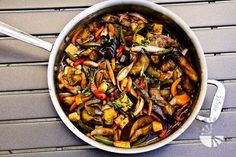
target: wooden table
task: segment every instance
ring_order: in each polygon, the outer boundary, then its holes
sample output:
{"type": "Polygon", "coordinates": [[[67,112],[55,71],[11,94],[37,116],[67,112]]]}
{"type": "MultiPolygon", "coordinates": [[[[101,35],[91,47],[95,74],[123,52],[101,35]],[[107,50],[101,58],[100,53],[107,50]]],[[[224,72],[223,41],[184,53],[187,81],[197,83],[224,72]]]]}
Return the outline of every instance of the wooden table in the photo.
{"type": "MultiPolygon", "coordinates": [[[[24,157],[22,156],[43,157],[91,156],[101,157],[114,155],[119,156],[118,154],[113,154],[99,150],[87,144],[71,133],[61,121],[54,109],[49,96],[47,82],[47,68],[49,53],[44,50],[34,47],[9,37],[0,34],[0,144],[0,157],[24,157]]],[[[165,147],[146,153],[140,154],[137,156],[166,156],[196,157],[201,156],[235,156],[236,150],[236,101],[235,97],[236,85],[236,1],[188,0],[152,0],[166,7],[174,12],[184,19],[191,27],[198,37],[203,47],[207,61],[209,78],[219,80],[223,82],[226,88],[226,98],[222,113],[219,119],[212,125],[195,120],[191,126],[178,138],[165,147]],[[203,145],[199,136],[224,136],[222,143],[213,148],[203,145]]],[[[53,0],[49,1],[41,0],[0,0],[0,20],[32,34],[44,40],[53,42],[66,23],[73,17],[86,8],[102,0],[53,0]]],[[[210,110],[210,106],[215,90],[215,86],[208,86],[207,95],[200,114],[207,114],[210,110]]]]}

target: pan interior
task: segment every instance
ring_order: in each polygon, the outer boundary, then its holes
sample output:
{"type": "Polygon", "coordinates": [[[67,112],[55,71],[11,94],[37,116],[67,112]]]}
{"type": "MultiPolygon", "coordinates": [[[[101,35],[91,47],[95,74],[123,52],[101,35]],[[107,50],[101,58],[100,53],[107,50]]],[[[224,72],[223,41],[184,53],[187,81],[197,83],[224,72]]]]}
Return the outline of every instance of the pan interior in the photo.
{"type": "MultiPolygon", "coordinates": [[[[55,56],[54,69],[59,69],[60,63],[62,59],[65,47],[69,44],[71,39],[73,35],[77,30],[80,27],[86,26],[89,23],[100,16],[111,13],[117,13],[134,12],[139,13],[143,15],[153,22],[156,21],[161,21],[162,24],[174,35],[183,46],[188,48],[188,52],[195,69],[197,69],[198,74],[202,79],[203,77],[202,76],[206,74],[206,70],[202,68],[204,66],[201,66],[202,62],[204,63],[204,61],[201,62],[200,58],[202,58],[201,54],[196,50],[196,46],[193,42],[193,41],[186,32],[176,21],[168,16],[164,13],[158,12],[155,7],[153,8],[149,6],[150,7],[146,7],[143,5],[136,4],[130,3],[132,4],[113,5],[109,6],[104,9],[101,9],[95,12],[90,13],[90,14],[81,20],[78,21],[69,31],[65,37],[61,41],[60,45],[58,48],[55,56]]],[[[200,103],[196,101],[198,100],[200,96],[201,85],[205,80],[206,79],[204,76],[204,80],[200,80],[199,83],[199,87],[195,98],[192,107],[192,111],[194,111],[196,105],[200,103]]],[[[53,74],[54,79],[52,81],[55,86],[56,83],[56,77],[57,71],[55,70],[53,74]]],[[[205,84],[203,87],[203,93],[201,96],[205,96],[205,84]]],[[[116,150],[108,150],[114,152],[119,152],[118,149],[116,150]]],[[[131,151],[127,151],[123,153],[132,153],[131,151]]],[[[104,146],[99,148],[106,150],[104,146]]],[[[56,103],[59,104],[59,100],[56,100],[56,103]]],[[[148,148],[148,150],[152,150],[154,148],[148,148]]],[[[137,152],[144,152],[144,150],[141,150],[137,152]]],[[[57,93],[53,93],[54,96],[57,93]]],[[[191,122],[193,120],[191,120],[187,122],[191,122]]],[[[196,115],[196,112],[193,114],[196,115]]],[[[190,118],[188,118],[185,121],[186,121],[190,118]]],[[[92,143],[90,140],[90,144],[92,143]]],[[[169,142],[165,142],[163,143],[167,143],[169,142]]],[[[198,108],[200,109],[199,105],[198,108]]],[[[201,103],[202,99],[200,102],[201,103]]],[[[173,137],[172,140],[174,139],[173,137]]],[[[94,145],[96,144],[91,144],[94,145]]]]}

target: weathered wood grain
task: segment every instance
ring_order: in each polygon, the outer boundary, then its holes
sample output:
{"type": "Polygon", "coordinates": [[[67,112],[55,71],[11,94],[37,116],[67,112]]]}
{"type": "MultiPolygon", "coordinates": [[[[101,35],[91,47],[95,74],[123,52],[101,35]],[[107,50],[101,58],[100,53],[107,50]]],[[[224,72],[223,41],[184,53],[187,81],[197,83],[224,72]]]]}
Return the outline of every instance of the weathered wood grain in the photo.
{"type": "MultiPolygon", "coordinates": [[[[48,60],[49,56],[49,54],[46,50],[35,47],[15,39],[9,38],[3,38],[1,39],[0,40],[0,63],[23,62],[49,61],[48,60]]],[[[231,28],[209,29],[193,29],[199,39],[205,53],[209,54],[210,53],[220,53],[236,51],[236,44],[233,43],[236,41],[236,36],[231,34],[236,34],[236,27],[229,27],[231,28]]],[[[42,39],[52,43],[56,40],[56,37],[46,36],[42,36],[44,37],[39,37],[42,39]]]]}
{"type": "MultiPolygon", "coordinates": [[[[76,0],[60,0],[58,3],[58,0],[50,0],[50,3],[46,2],[48,1],[40,0],[35,1],[33,0],[15,0],[13,4],[12,1],[6,0],[1,0],[0,4],[0,9],[5,9],[3,10],[12,9],[25,9],[44,8],[56,8],[79,7],[84,7],[96,4],[96,3],[103,2],[103,0],[80,0],[79,2],[76,0]]],[[[149,0],[160,4],[163,3],[171,3],[188,2],[203,2],[212,1],[210,0],[149,0]]]]}
{"type": "MultiPolygon", "coordinates": [[[[34,93],[22,94],[20,93],[16,94],[4,95],[0,95],[0,109],[1,107],[0,114],[0,119],[3,120],[25,119],[46,118],[51,118],[58,117],[57,113],[56,112],[50,99],[49,93],[45,92],[47,93],[34,93]]],[[[235,108],[236,106],[236,101],[235,97],[236,89],[236,83],[224,83],[224,85],[226,89],[226,95],[224,104],[223,108],[235,108]]],[[[208,88],[206,96],[203,104],[202,109],[210,109],[211,107],[212,100],[216,89],[213,85],[209,85],[208,88]]]]}
{"type": "Polygon", "coordinates": [[[50,98],[49,93],[33,93],[35,94],[30,94],[10,95],[1,95],[0,98],[0,109],[1,107],[0,114],[0,119],[3,120],[24,119],[46,118],[54,117],[58,117],[58,116],[51,102],[50,98]]]}
{"type": "MultiPolygon", "coordinates": [[[[79,9],[67,10],[37,10],[31,11],[9,12],[0,12],[0,20],[9,24],[25,31],[32,34],[40,34],[57,33],[61,32],[63,28],[72,18],[83,10],[83,8],[77,8],[79,9]]],[[[236,8],[235,1],[229,1],[231,2],[211,3],[202,3],[190,4],[168,5],[164,5],[166,7],[174,12],[186,21],[186,23],[192,27],[212,26],[227,25],[236,25],[236,8]]]]}
{"type": "MultiPolygon", "coordinates": [[[[0,81],[0,91],[19,90],[39,89],[43,89],[47,88],[47,65],[28,65],[26,66],[13,66],[7,67],[9,66],[0,67],[1,78],[0,81]]],[[[221,80],[228,79],[236,79],[236,71],[232,70],[236,65],[236,55],[224,55],[220,56],[207,56],[206,58],[208,66],[208,74],[210,79],[217,79],[221,80]],[[224,75],[221,74],[224,72],[224,75]]]]}
{"type": "MultiPolygon", "coordinates": [[[[4,145],[0,145],[0,150],[35,148],[57,147],[78,145],[82,145],[86,144],[70,132],[63,123],[59,121],[54,122],[46,122],[30,123],[8,124],[1,124],[0,127],[1,132],[0,137],[0,143],[4,143],[4,145]]],[[[236,121],[236,116],[235,112],[224,112],[216,122],[212,125],[201,122],[195,120],[191,125],[177,140],[198,139],[200,135],[206,135],[202,133],[207,133],[213,136],[236,137],[236,131],[235,133],[236,126],[231,124],[236,121]],[[212,133],[201,130],[203,129],[208,129],[212,129],[212,133]]]]}

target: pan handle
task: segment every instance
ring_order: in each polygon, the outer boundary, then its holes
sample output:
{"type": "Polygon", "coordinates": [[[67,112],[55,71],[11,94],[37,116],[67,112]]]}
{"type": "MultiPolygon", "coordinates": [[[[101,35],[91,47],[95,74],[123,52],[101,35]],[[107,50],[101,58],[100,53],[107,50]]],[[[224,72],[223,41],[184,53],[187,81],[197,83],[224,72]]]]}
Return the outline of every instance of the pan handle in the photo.
{"type": "Polygon", "coordinates": [[[1,21],[0,22],[0,32],[7,35],[20,40],[36,46],[44,49],[50,52],[52,50],[53,44],[42,40],[31,35],[18,29],[11,26],[1,21]]]}
{"type": "Polygon", "coordinates": [[[216,121],[219,117],[223,106],[225,95],[225,89],[224,85],[220,82],[215,80],[208,80],[208,82],[206,83],[214,85],[217,87],[217,90],[213,99],[212,106],[211,105],[211,110],[210,117],[206,117],[198,115],[196,118],[197,120],[202,121],[208,123],[212,123],[216,121]]]}

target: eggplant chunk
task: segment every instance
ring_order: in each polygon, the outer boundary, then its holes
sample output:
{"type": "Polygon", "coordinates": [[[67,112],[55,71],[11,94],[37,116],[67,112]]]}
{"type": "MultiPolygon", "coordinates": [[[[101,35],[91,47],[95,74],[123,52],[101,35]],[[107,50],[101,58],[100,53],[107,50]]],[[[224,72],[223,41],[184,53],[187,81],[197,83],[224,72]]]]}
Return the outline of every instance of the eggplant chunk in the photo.
{"type": "Polygon", "coordinates": [[[94,129],[91,133],[91,135],[98,135],[109,136],[114,135],[115,131],[113,129],[109,128],[98,128],[94,129]]]}
{"type": "Polygon", "coordinates": [[[142,53],[144,54],[141,54],[141,55],[136,63],[135,63],[130,71],[130,74],[136,75],[140,74],[140,73],[143,68],[143,71],[146,71],[147,67],[148,68],[150,61],[148,57],[147,58],[146,54],[142,53]]]}
{"type": "Polygon", "coordinates": [[[160,68],[161,71],[165,72],[170,70],[174,70],[176,66],[175,62],[172,60],[171,59],[167,59],[167,61],[166,59],[160,68]]]}
{"type": "Polygon", "coordinates": [[[152,128],[152,124],[148,124],[150,125],[144,126],[144,127],[137,130],[135,132],[130,139],[130,142],[134,142],[142,135],[146,135],[150,133],[148,132],[150,132],[152,128]]]}
{"type": "Polygon", "coordinates": [[[151,99],[156,100],[164,100],[164,99],[161,95],[160,90],[156,88],[151,88],[149,91],[149,93],[151,97],[151,99]]]}
{"type": "Polygon", "coordinates": [[[149,116],[146,116],[142,117],[135,121],[131,128],[130,135],[130,137],[134,134],[137,129],[146,125],[152,122],[154,120],[149,116]]]}
{"type": "Polygon", "coordinates": [[[188,92],[192,92],[193,88],[194,88],[190,81],[190,80],[187,76],[183,76],[185,77],[182,77],[183,83],[183,88],[188,92]]]}
{"type": "Polygon", "coordinates": [[[186,58],[182,54],[179,50],[175,49],[174,48],[172,55],[172,56],[178,63],[181,67],[185,73],[192,81],[197,82],[199,79],[197,73],[193,68],[186,58]]]}

